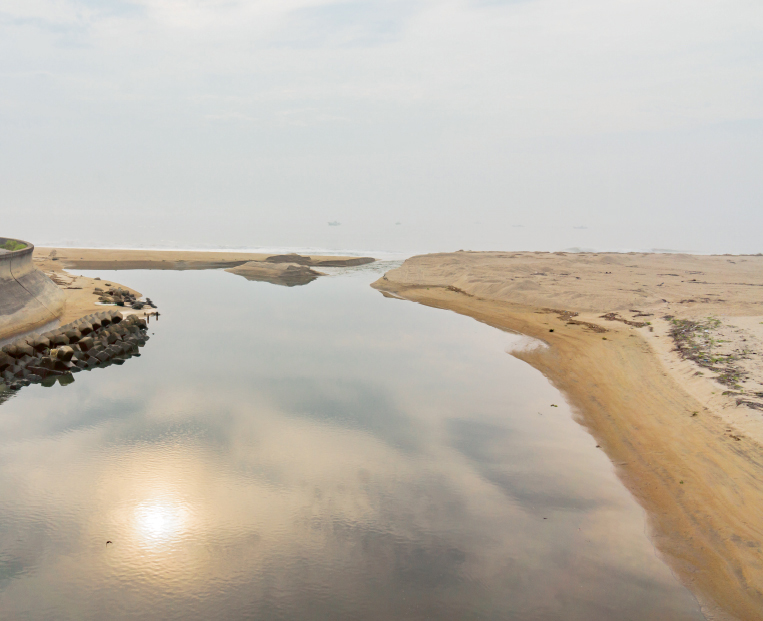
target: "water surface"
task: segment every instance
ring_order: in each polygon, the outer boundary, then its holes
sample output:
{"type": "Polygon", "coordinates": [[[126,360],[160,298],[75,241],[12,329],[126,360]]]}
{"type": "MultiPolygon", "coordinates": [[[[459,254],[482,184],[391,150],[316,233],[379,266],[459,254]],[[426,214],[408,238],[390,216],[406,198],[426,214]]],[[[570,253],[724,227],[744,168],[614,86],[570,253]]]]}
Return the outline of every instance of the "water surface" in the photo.
{"type": "Polygon", "coordinates": [[[611,463],[573,418],[562,396],[535,370],[506,353],[520,339],[462,316],[380,296],[367,285],[380,274],[358,268],[293,289],[250,281],[224,272],[124,272],[100,275],[137,288],[158,302],[163,313],[142,356],[117,366],[77,374],[73,385],[25,388],[0,407],[0,618],[34,619],[481,620],[701,620],[696,603],[659,559],[645,533],[645,515],[616,478],[611,463]]]}

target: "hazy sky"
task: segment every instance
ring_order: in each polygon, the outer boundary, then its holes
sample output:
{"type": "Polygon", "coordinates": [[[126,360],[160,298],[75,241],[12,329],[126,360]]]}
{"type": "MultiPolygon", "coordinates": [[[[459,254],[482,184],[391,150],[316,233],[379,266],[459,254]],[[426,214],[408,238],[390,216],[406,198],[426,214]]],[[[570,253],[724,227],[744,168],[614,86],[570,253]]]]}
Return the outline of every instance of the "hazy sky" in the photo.
{"type": "Polygon", "coordinates": [[[111,246],[246,247],[312,247],[409,251],[472,249],[659,249],[734,252],[763,252],[763,2],[759,0],[247,0],[0,0],[0,233],[40,242],[111,246]]]}

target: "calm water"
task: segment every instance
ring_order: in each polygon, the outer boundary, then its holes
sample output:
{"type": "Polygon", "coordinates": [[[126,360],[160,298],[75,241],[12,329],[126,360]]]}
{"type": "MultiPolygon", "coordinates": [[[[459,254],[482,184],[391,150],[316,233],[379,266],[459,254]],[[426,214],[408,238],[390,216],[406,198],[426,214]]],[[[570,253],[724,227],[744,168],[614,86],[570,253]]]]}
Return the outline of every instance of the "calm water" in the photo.
{"type": "Polygon", "coordinates": [[[612,466],[590,436],[574,422],[562,396],[539,373],[506,353],[519,339],[455,314],[383,297],[367,285],[380,275],[363,269],[291,289],[255,282],[222,272],[122,272],[114,277],[156,299],[163,313],[142,356],[117,367],[80,373],[70,387],[27,387],[0,407],[0,617],[4,619],[139,619],[376,620],[429,619],[613,620],[702,619],[695,602],[658,557],[645,534],[645,515],[614,476],[612,466]]]}

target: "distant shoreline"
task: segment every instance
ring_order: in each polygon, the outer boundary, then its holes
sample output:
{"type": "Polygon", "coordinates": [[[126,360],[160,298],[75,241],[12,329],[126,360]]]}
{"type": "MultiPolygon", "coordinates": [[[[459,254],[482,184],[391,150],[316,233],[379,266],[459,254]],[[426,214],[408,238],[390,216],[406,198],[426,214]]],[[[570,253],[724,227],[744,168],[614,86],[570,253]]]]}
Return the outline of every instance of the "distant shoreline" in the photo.
{"type": "MultiPolygon", "coordinates": [[[[70,323],[95,312],[102,311],[104,306],[97,304],[99,296],[95,295],[95,289],[104,286],[106,282],[116,287],[124,289],[136,297],[141,298],[141,293],[112,279],[107,281],[83,276],[75,276],[69,273],[68,269],[87,270],[202,270],[211,269],[230,271],[252,280],[262,280],[283,285],[303,284],[323,274],[310,268],[331,267],[374,262],[376,258],[341,255],[284,255],[263,253],[155,250],[34,247],[33,266],[49,277],[64,292],[66,299],[65,304],[55,317],[49,317],[45,320],[57,319],[63,324],[70,323]],[[298,265],[296,280],[295,271],[290,265],[298,265]],[[277,259],[272,264],[268,259],[277,259]]],[[[2,338],[37,328],[40,321],[24,324],[23,329],[10,329],[5,333],[0,334],[2,338]]]]}

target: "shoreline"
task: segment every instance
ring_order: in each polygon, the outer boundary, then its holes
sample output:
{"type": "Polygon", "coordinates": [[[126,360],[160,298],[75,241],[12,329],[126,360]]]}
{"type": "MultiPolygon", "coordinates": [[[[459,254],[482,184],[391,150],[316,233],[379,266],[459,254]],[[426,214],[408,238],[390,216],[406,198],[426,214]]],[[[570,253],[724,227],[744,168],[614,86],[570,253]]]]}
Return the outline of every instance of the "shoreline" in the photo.
{"type": "MultiPolygon", "coordinates": [[[[731,406],[711,379],[697,375],[697,366],[673,352],[667,332],[668,322],[655,317],[640,327],[618,320],[606,320],[601,314],[618,309],[609,297],[595,313],[589,307],[608,296],[592,287],[588,299],[577,298],[579,311],[565,313],[545,305],[508,302],[508,298],[521,296],[494,288],[522,272],[522,262],[543,254],[548,269],[556,265],[551,253],[505,253],[493,266],[479,265],[481,252],[413,257],[401,269],[393,270],[371,285],[385,294],[465,315],[495,327],[538,339],[549,346],[509,352],[542,372],[566,396],[576,413],[576,420],[588,430],[613,463],[620,479],[646,511],[650,539],[665,562],[695,595],[708,619],[760,620],[763,607],[763,525],[758,517],[763,513],[763,429],[758,412],[731,406]],[[756,424],[743,425],[740,416],[750,416],[756,424]]],[[[553,286],[524,288],[534,295],[553,295],[553,286]]],[[[608,264],[603,272],[608,277],[618,275],[617,265],[608,264]]],[[[529,273],[536,278],[548,277],[552,270],[529,273]]],[[[740,310],[758,320],[747,305],[740,310]]],[[[650,310],[643,300],[638,309],[650,310]]]]}
{"type": "MultiPolygon", "coordinates": [[[[126,249],[67,248],[35,247],[33,261],[36,268],[48,276],[66,295],[65,309],[56,319],[63,325],[77,320],[89,314],[117,307],[98,305],[94,289],[109,284],[123,289],[140,299],[143,294],[128,286],[112,280],[99,280],[83,276],[75,276],[66,271],[71,269],[88,270],[197,270],[212,269],[240,275],[251,280],[262,280],[276,284],[290,286],[305,284],[324,274],[311,268],[362,265],[376,261],[370,257],[323,255],[283,255],[260,253],[217,251],[151,250],[126,249]]],[[[16,331],[0,337],[5,338],[21,332],[16,331]]],[[[26,331],[34,331],[38,326],[33,326],[26,331]]]]}

